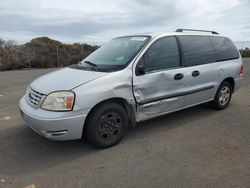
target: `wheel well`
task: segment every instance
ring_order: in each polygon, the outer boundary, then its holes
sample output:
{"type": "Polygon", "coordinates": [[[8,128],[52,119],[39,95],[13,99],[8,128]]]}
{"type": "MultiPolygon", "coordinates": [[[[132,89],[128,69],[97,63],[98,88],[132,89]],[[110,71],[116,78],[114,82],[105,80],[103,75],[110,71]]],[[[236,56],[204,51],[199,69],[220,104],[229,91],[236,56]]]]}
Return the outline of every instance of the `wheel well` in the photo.
{"type": "Polygon", "coordinates": [[[232,87],[233,92],[234,92],[235,84],[235,82],[233,78],[231,77],[229,77],[225,79],[224,78],[223,82],[226,81],[229,83],[230,83],[230,84],[232,87]]]}
{"type": "Polygon", "coordinates": [[[132,105],[129,104],[125,99],[121,98],[113,98],[109,99],[102,101],[94,106],[90,111],[87,116],[85,121],[83,129],[83,133],[82,134],[84,133],[87,127],[88,126],[85,126],[88,120],[91,113],[99,106],[103,104],[113,102],[118,104],[122,106],[125,110],[127,112],[130,124],[130,125],[135,126],[136,122],[135,115],[132,105]]]}

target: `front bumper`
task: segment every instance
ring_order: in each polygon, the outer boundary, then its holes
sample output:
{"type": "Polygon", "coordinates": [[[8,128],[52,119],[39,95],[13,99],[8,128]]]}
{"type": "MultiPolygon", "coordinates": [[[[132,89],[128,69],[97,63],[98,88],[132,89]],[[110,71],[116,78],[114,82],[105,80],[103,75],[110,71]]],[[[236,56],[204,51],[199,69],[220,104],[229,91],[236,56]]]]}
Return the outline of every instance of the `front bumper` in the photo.
{"type": "Polygon", "coordinates": [[[19,107],[20,105],[20,110],[23,118],[32,129],[41,135],[49,139],[54,140],[70,140],[79,139],[82,137],[82,133],[84,124],[87,114],[85,114],[81,111],[59,112],[47,111],[39,108],[35,108],[30,105],[27,101],[25,96],[20,100],[19,107]]]}

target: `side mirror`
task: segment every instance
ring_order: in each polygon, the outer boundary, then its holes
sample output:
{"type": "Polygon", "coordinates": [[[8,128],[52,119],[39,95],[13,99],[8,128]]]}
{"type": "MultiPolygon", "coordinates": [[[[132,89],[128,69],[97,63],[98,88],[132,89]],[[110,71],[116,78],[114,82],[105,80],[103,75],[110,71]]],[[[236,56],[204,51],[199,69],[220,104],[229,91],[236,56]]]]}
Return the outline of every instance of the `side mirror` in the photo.
{"type": "Polygon", "coordinates": [[[144,75],[145,73],[144,60],[144,56],[142,56],[142,57],[139,61],[136,67],[135,72],[137,76],[144,75]]]}
{"type": "Polygon", "coordinates": [[[145,74],[145,70],[143,65],[141,65],[137,67],[137,72],[140,76],[141,75],[145,74]]]}

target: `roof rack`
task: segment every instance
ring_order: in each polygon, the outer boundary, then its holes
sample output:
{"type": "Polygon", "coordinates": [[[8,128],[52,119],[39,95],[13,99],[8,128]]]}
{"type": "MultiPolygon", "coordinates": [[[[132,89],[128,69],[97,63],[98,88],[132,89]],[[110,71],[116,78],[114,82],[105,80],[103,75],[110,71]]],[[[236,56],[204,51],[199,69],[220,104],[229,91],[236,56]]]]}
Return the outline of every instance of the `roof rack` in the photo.
{"type": "Polygon", "coordinates": [[[176,32],[190,31],[201,32],[208,32],[214,34],[219,34],[219,33],[215,31],[203,30],[187,29],[177,29],[176,32]]]}

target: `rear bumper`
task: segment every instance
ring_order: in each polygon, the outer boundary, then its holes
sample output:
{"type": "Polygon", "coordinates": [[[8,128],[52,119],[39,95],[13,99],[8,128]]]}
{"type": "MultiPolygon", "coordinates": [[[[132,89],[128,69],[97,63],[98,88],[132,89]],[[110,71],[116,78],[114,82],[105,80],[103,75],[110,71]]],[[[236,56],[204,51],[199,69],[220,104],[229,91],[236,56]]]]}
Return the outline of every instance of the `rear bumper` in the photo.
{"type": "Polygon", "coordinates": [[[238,90],[240,88],[242,77],[235,79],[235,81],[234,92],[238,90]]]}
{"type": "Polygon", "coordinates": [[[32,129],[41,135],[49,139],[54,140],[68,140],[79,139],[82,137],[82,133],[84,124],[87,114],[82,114],[84,113],[80,111],[74,112],[75,111],[65,112],[55,112],[43,110],[39,108],[40,109],[37,109],[33,107],[27,102],[25,97],[24,97],[20,100],[19,107],[20,105],[20,110],[23,118],[32,129]]]}

